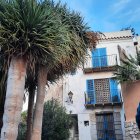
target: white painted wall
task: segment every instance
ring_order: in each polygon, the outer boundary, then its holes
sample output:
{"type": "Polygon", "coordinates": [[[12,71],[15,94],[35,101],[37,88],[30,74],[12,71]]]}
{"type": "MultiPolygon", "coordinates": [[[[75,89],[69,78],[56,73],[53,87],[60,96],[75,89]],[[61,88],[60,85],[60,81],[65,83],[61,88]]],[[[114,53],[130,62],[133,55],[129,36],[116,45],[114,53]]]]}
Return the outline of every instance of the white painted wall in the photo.
{"type": "Polygon", "coordinates": [[[107,73],[103,72],[90,74],[83,74],[83,72],[80,68],[77,72],[77,74],[73,76],[69,75],[65,80],[66,83],[64,88],[65,90],[63,95],[64,99],[63,98],[64,104],[64,105],[67,109],[69,113],[70,110],[72,110],[72,113],[75,114],[86,112],[87,110],[86,111],[84,104],[85,106],[85,100],[86,84],[86,80],[89,79],[99,79],[110,78],[114,76],[115,75],[111,72],[105,72],[107,73]],[[70,104],[70,105],[66,102],[65,102],[68,96],[68,92],[70,91],[73,92],[73,104],[70,104]]]}
{"type": "MultiPolygon", "coordinates": [[[[79,135],[80,140],[91,140],[91,135],[92,137],[90,130],[90,125],[87,127],[84,126],[84,121],[86,120],[90,120],[89,118],[89,114],[94,112],[93,111],[93,110],[87,110],[84,105],[85,105],[85,97],[84,93],[86,90],[86,80],[89,79],[101,79],[114,77],[114,74],[111,72],[101,72],[88,74],[84,74],[82,68],[79,68],[76,73],[75,75],[67,75],[65,78],[63,85],[63,104],[66,108],[68,113],[70,113],[72,110],[72,114],[78,114],[79,135]],[[73,104],[68,104],[66,101],[68,97],[68,93],[69,91],[73,92],[73,104]]],[[[136,48],[134,45],[132,37],[127,39],[111,40],[107,40],[101,41],[97,44],[96,48],[106,48],[107,52],[107,55],[117,54],[117,61],[119,65],[120,63],[119,53],[118,50],[118,46],[125,50],[125,51],[128,56],[130,55],[133,57],[137,56],[136,55],[136,48]]],[[[122,108],[118,108],[114,107],[112,108],[108,108],[96,109],[94,110],[95,112],[106,111],[113,111],[117,112],[117,111],[121,113],[121,117],[123,133],[124,133],[124,110],[122,106],[122,108]]],[[[89,52],[88,60],[87,61],[87,65],[92,67],[91,56],[91,51],[87,51],[89,52]]],[[[126,34],[128,33],[128,37],[129,36],[131,36],[130,32],[128,32],[126,30],[125,35],[127,36],[126,34]]],[[[119,88],[121,91],[121,88],[119,84],[119,88]]]]}
{"type": "Polygon", "coordinates": [[[136,36],[134,40],[134,41],[138,43],[136,46],[137,46],[138,51],[140,51],[140,36],[136,36]]]}
{"type": "MultiPolygon", "coordinates": [[[[109,40],[99,41],[99,42],[96,47],[97,48],[106,48],[106,50],[108,57],[106,58],[110,59],[112,59],[108,61],[108,63],[110,66],[116,63],[112,63],[116,61],[114,61],[114,57],[112,56],[117,55],[117,63],[120,64],[120,59],[118,50],[118,46],[119,46],[123,49],[125,50],[126,55],[130,56],[128,55],[130,55],[135,58],[136,56],[136,47],[134,45],[133,40],[132,38],[128,38],[128,39],[113,40],[109,40]]],[[[92,56],[91,51],[88,51],[89,55],[87,60],[85,64],[85,67],[90,67],[88,66],[92,67],[92,56]]]]}
{"type": "Polygon", "coordinates": [[[79,134],[79,140],[93,140],[91,138],[90,127],[90,121],[89,124],[88,126],[86,126],[84,125],[84,121],[88,121],[90,120],[89,115],[90,114],[78,114],[78,120],[79,134]]]}

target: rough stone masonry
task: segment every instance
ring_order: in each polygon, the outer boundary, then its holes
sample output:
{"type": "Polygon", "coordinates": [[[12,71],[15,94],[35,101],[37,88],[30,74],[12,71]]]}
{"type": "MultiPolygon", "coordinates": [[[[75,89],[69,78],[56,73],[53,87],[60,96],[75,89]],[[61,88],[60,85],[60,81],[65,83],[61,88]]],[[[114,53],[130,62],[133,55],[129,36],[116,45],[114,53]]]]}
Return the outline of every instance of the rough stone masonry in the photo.
{"type": "Polygon", "coordinates": [[[125,122],[125,140],[140,140],[140,132],[137,126],[136,122],[125,122]]]}

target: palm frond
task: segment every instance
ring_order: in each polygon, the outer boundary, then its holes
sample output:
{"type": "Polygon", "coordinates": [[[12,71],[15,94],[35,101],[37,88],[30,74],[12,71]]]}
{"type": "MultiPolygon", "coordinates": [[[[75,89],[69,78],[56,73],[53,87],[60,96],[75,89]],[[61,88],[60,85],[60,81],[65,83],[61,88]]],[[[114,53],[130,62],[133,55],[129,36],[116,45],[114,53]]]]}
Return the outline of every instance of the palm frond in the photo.
{"type": "Polygon", "coordinates": [[[122,65],[120,66],[118,66],[118,70],[115,74],[117,80],[122,83],[123,82],[131,82],[136,80],[140,80],[140,64],[139,66],[140,62],[140,52],[138,52],[136,58],[135,58],[131,56],[128,57],[124,60],[122,60],[122,65]]]}

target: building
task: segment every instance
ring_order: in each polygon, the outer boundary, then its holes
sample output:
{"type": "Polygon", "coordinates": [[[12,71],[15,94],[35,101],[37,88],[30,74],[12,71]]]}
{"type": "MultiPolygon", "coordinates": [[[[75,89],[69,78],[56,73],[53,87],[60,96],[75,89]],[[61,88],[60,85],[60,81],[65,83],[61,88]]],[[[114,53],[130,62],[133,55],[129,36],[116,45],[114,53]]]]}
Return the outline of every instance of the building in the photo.
{"type": "MultiPolygon", "coordinates": [[[[96,46],[96,49],[89,49],[87,59],[83,67],[78,68],[76,72],[69,75],[65,76],[62,82],[61,90],[58,90],[59,95],[62,94],[62,103],[66,108],[68,113],[75,119],[73,127],[71,129],[71,135],[70,140],[127,140],[129,138],[126,135],[126,127],[128,123],[126,125],[126,119],[129,115],[129,110],[127,110],[128,106],[128,99],[124,101],[125,94],[123,97],[124,86],[120,85],[115,79],[114,73],[117,69],[116,70],[116,66],[121,64],[121,59],[123,59],[124,54],[128,56],[136,57],[136,46],[133,40],[133,37],[130,30],[125,31],[114,32],[106,33],[104,32],[96,46]],[[123,102],[126,101],[126,103],[123,102]]],[[[136,136],[134,140],[137,140],[136,136]]],[[[132,120],[128,120],[128,122],[132,120]]],[[[132,113],[135,114],[136,112],[132,113]]]]}

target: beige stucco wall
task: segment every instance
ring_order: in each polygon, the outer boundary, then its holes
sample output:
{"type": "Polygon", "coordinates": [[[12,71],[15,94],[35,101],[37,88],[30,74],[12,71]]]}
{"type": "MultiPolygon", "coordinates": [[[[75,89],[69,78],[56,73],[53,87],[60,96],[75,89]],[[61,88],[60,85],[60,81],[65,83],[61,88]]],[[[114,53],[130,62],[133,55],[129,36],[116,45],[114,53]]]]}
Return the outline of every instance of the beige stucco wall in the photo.
{"type": "Polygon", "coordinates": [[[60,103],[61,105],[63,101],[62,102],[63,98],[63,79],[61,79],[55,83],[51,84],[49,84],[49,86],[47,90],[47,92],[45,98],[45,102],[52,99],[53,97],[53,99],[57,99],[60,103]]]}
{"type": "Polygon", "coordinates": [[[135,118],[138,105],[140,101],[140,80],[132,83],[128,83],[122,84],[122,89],[124,102],[124,106],[126,118],[126,122],[136,121],[135,120],[135,118]]]}

